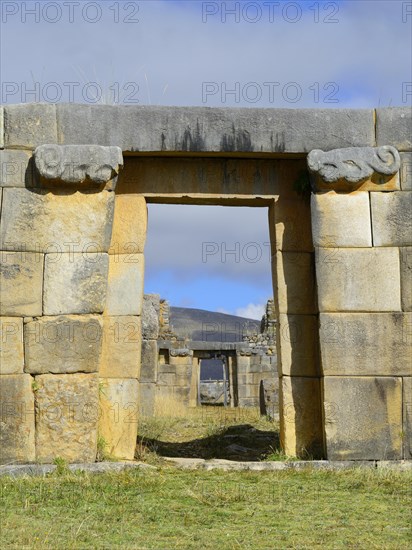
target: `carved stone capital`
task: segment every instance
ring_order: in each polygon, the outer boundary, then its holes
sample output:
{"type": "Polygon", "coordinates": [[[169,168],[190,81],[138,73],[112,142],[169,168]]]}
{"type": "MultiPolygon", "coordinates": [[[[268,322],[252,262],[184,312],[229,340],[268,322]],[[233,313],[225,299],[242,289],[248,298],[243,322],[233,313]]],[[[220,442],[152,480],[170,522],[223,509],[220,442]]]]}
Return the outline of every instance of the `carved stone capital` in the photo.
{"type": "Polygon", "coordinates": [[[123,166],[123,158],[121,148],[112,146],[108,147],[96,145],[66,145],[46,144],[36,148],[34,152],[34,161],[41,183],[61,186],[98,188],[103,186],[112,180],[116,180],[120,170],[123,166]]]}
{"type": "Polygon", "coordinates": [[[307,163],[309,171],[315,176],[314,181],[315,190],[325,189],[332,190],[354,190],[370,179],[373,186],[386,185],[391,178],[397,173],[400,167],[400,156],[396,148],[389,146],[380,147],[353,147],[328,151],[313,150],[308,154],[307,163]]]}
{"type": "Polygon", "coordinates": [[[176,349],[170,348],[169,352],[171,356],[176,357],[186,357],[191,355],[191,351],[187,348],[180,348],[176,349]]]}

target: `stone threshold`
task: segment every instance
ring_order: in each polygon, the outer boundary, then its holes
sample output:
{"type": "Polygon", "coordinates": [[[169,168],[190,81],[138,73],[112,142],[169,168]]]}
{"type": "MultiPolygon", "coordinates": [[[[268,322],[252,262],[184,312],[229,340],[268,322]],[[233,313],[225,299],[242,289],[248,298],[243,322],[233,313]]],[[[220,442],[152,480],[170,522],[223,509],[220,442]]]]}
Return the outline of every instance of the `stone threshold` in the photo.
{"type": "MultiPolygon", "coordinates": [[[[376,469],[380,470],[387,469],[398,471],[412,471],[412,460],[395,460],[391,461],[365,460],[332,461],[322,460],[257,462],[259,461],[244,462],[221,459],[213,459],[209,460],[192,458],[163,457],[163,460],[180,469],[197,470],[246,471],[271,471],[302,470],[306,469],[334,471],[358,468],[376,469]]],[[[76,463],[66,465],[69,471],[83,471],[91,473],[101,473],[122,471],[128,469],[145,469],[156,470],[158,467],[141,462],[129,461],[122,461],[118,462],[76,463]]],[[[0,476],[20,477],[25,476],[44,476],[54,472],[58,467],[53,464],[10,464],[0,466],[0,476]]]]}
{"type": "Polygon", "coordinates": [[[167,461],[182,469],[205,470],[242,471],[270,471],[293,470],[311,469],[318,470],[341,470],[355,468],[384,469],[384,468],[401,471],[412,471],[412,460],[394,460],[390,461],[366,460],[357,460],[335,461],[322,460],[280,461],[263,462],[253,461],[234,461],[223,459],[213,459],[209,460],[189,458],[162,457],[167,461]]]}
{"type": "MultiPolygon", "coordinates": [[[[134,469],[138,468],[145,469],[156,469],[156,467],[142,462],[126,461],[120,461],[118,462],[77,463],[68,464],[67,469],[72,472],[81,471],[92,473],[100,473],[122,471],[128,469],[134,469]]],[[[57,466],[53,464],[9,464],[5,465],[0,465],[0,476],[20,477],[25,476],[44,476],[54,472],[57,468],[57,466]]]]}

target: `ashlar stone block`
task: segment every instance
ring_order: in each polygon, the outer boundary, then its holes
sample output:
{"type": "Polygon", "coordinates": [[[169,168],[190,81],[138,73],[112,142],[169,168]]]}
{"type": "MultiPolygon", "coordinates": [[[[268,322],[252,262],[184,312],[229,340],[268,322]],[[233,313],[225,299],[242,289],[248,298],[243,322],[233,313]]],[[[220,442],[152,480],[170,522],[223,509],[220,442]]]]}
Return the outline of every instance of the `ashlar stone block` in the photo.
{"type": "Polygon", "coordinates": [[[23,333],[23,319],[16,317],[0,317],[0,375],[11,374],[23,374],[24,364],[23,333]]]}
{"type": "Polygon", "coordinates": [[[324,409],[327,456],[328,460],[396,460],[402,458],[402,385],[401,378],[393,377],[331,377],[327,376],[323,378],[324,398],[324,409]]]}
{"type": "Polygon", "coordinates": [[[380,311],[401,311],[400,296],[400,273],[399,252],[398,248],[340,248],[334,249],[316,248],[316,265],[319,307],[320,312],[359,311],[367,312],[380,311]]]}
{"type": "Polygon", "coordinates": [[[57,258],[51,254],[46,255],[44,278],[44,315],[77,314],[102,313],[105,305],[109,264],[109,256],[105,253],[79,254],[63,254],[57,258]]]}
{"type": "Polygon", "coordinates": [[[412,459],[412,377],[405,377],[402,379],[403,385],[403,426],[402,435],[404,450],[404,459],[408,460],[412,459]]]}
{"type": "MultiPolygon", "coordinates": [[[[94,143],[120,146],[123,151],[186,151],[199,152],[204,151],[229,152],[307,152],[314,148],[332,149],[341,147],[374,145],[375,139],[373,109],[268,109],[236,108],[212,109],[205,107],[123,106],[58,104],[57,107],[60,143],[94,143]]],[[[43,143],[56,143],[56,141],[43,141],[43,143]]]]}
{"type": "Polygon", "coordinates": [[[4,107],[2,106],[0,106],[0,147],[1,149],[4,148],[4,107]]]}
{"type": "Polygon", "coordinates": [[[115,199],[115,204],[113,228],[110,250],[109,254],[130,254],[143,253],[146,239],[148,213],[145,198],[136,194],[118,194],[115,199]]]}
{"type": "Polygon", "coordinates": [[[394,107],[392,108],[382,108],[376,109],[376,135],[377,145],[391,145],[395,147],[400,151],[412,151],[412,115],[410,107],[394,107]]]}
{"type": "Polygon", "coordinates": [[[110,454],[120,459],[133,460],[135,451],[138,423],[138,381],[134,379],[101,378],[100,404],[101,408],[101,413],[99,425],[99,433],[106,443],[106,451],[110,454]]]}
{"type": "Polygon", "coordinates": [[[141,254],[116,255],[109,255],[109,260],[110,264],[108,281],[107,298],[105,314],[111,316],[140,315],[142,310],[144,277],[144,256],[141,254]]]}
{"type": "Polygon", "coordinates": [[[323,443],[320,386],[319,379],[306,377],[293,377],[283,376],[280,380],[280,410],[281,442],[285,453],[289,456],[299,456],[304,457],[309,455],[318,458],[323,456],[323,443]]]}
{"type": "Polygon", "coordinates": [[[156,382],[157,378],[158,354],[158,346],[156,340],[143,340],[142,343],[141,368],[140,371],[140,382],[156,382]]]}
{"type": "Polygon", "coordinates": [[[372,242],[369,197],[368,192],[355,192],[347,194],[340,194],[333,191],[327,193],[317,194],[312,194],[311,199],[312,227],[314,245],[319,247],[372,247],[372,242]]]}
{"type": "Polygon", "coordinates": [[[101,317],[85,315],[79,316],[74,315],[70,316],[43,317],[24,324],[24,341],[26,365],[25,371],[32,374],[43,374],[47,373],[62,374],[81,372],[87,373],[98,372],[101,352],[102,334],[103,323],[101,317]]]}
{"type": "Polygon", "coordinates": [[[412,192],[404,191],[390,193],[371,193],[371,203],[373,243],[376,247],[383,246],[412,246],[412,192]]]}
{"type": "Polygon", "coordinates": [[[36,457],[39,462],[52,463],[55,458],[59,457],[71,462],[95,462],[97,447],[97,430],[99,414],[98,404],[99,386],[98,374],[89,374],[78,373],[74,374],[44,374],[36,376],[34,384],[36,419],[36,457]]]}
{"type": "Polygon", "coordinates": [[[402,307],[403,311],[412,311],[412,247],[400,247],[400,258],[401,280],[401,295],[402,307]]]}
{"type": "Polygon", "coordinates": [[[40,316],[42,312],[43,266],[44,264],[44,255],[36,253],[14,252],[2,251],[0,254],[0,316],[40,316]]]}
{"type": "Polygon", "coordinates": [[[2,215],[0,229],[0,243],[9,250],[12,244],[15,250],[39,251],[51,253],[57,257],[63,253],[75,252],[81,253],[108,251],[110,243],[114,204],[114,194],[105,190],[100,193],[87,193],[58,191],[19,189],[4,189],[2,215]]]}
{"type": "Polygon", "coordinates": [[[35,431],[34,400],[32,386],[33,379],[30,375],[24,374],[18,374],[16,375],[7,375],[1,376],[0,385],[0,408],[1,412],[0,423],[0,463],[22,463],[33,462],[35,459],[35,431]]]}
{"type": "Polygon", "coordinates": [[[405,191],[412,191],[412,152],[409,152],[400,154],[401,160],[400,178],[401,180],[401,189],[405,191]]]}
{"type": "Polygon", "coordinates": [[[277,333],[279,344],[278,350],[279,355],[278,360],[279,375],[308,377],[320,375],[319,368],[318,319],[313,315],[288,315],[281,313],[279,316],[279,323],[277,333]]]}
{"type": "Polygon", "coordinates": [[[314,258],[313,254],[308,253],[282,252],[277,252],[274,258],[272,271],[275,281],[274,285],[275,291],[275,297],[277,297],[279,313],[300,314],[312,314],[317,313],[314,258]]]}
{"type": "Polygon", "coordinates": [[[309,252],[313,251],[311,224],[310,201],[307,197],[300,197],[298,194],[294,197],[281,195],[276,198],[269,210],[269,223],[272,254],[277,250],[297,252],[309,252]]]}
{"type": "Polygon", "coordinates": [[[33,171],[31,159],[31,153],[26,151],[12,150],[0,150],[0,187],[19,187],[21,188],[33,186],[33,171]]]}
{"type": "Polygon", "coordinates": [[[411,351],[412,335],[412,314],[396,313],[320,313],[320,340],[322,369],[324,376],[396,376],[412,374],[412,355],[411,351]]]}
{"type": "Polygon", "coordinates": [[[138,378],[140,369],[141,357],[141,318],[136,316],[104,316],[103,344],[101,364],[99,372],[101,377],[106,378],[138,378]]]}
{"type": "MultiPolygon", "coordinates": [[[[155,416],[158,412],[160,417],[161,416],[170,412],[169,411],[175,410],[176,402],[174,399],[174,387],[168,386],[160,386],[154,383],[144,383],[140,382],[138,392],[139,390],[138,406],[139,404],[139,415],[141,418],[155,416]]],[[[182,402],[179,400],[178,402],[180,406],[182,402]]]]}
{"type": "Polygon", "coordinates": [[[56,106],[52,104],[29,103],[23,104],[8,105],[4,107],[5,143],[6,147],[33,149],[39,145],[58,142],[57,127],[56,106]]]}

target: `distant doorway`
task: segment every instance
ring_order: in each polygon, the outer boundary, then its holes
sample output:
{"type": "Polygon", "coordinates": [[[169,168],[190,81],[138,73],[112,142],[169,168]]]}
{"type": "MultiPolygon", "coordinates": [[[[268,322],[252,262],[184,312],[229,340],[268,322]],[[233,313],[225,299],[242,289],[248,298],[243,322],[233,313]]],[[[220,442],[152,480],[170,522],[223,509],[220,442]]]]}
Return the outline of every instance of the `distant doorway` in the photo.
{"type": "Polygon", "coordinates": [[[231,402],[231,394],[226,357],[222,356],[217,356],[207,359],[201,359],[200,364],[198,390],[198,405],[205,405],[228,406],[231,402]]]}

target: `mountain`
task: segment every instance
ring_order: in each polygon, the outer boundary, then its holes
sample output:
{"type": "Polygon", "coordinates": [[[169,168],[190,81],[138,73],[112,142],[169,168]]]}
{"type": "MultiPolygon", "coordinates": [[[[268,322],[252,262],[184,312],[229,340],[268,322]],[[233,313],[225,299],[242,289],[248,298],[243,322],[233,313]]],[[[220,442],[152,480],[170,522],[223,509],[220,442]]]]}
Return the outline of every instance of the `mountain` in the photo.
{"type": "Polygon", "coordinates": [[[178,336],[187,337],[192,340],[198,341],[221,342],[241,342],[243,335],[255,333],[260,331],[260,321],[247,318],[199,309],[176,307],[170,307],[170,324],[172,329],[178,336]]]}

